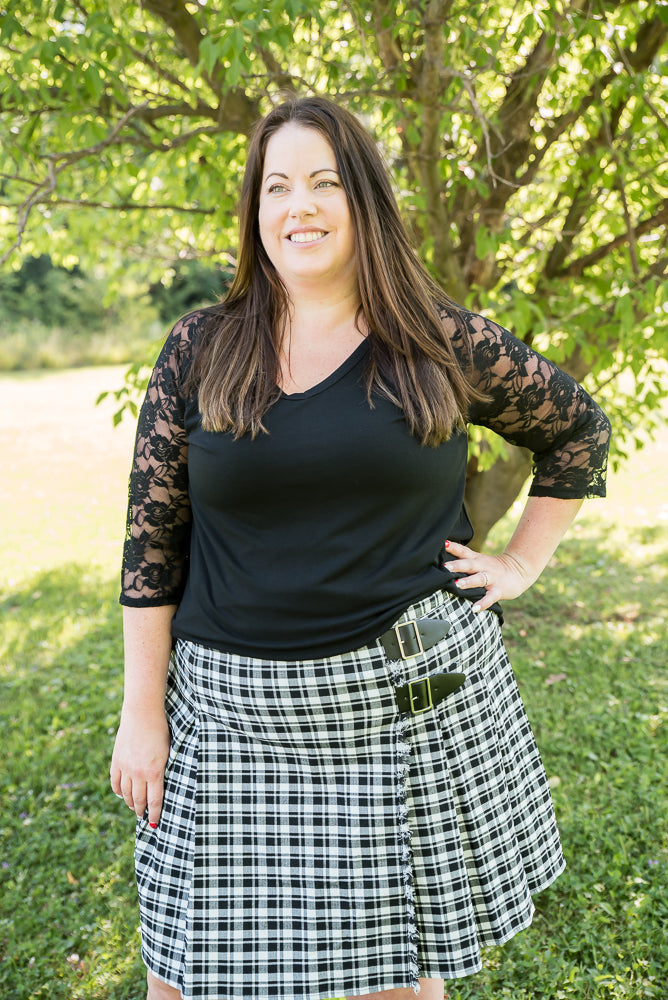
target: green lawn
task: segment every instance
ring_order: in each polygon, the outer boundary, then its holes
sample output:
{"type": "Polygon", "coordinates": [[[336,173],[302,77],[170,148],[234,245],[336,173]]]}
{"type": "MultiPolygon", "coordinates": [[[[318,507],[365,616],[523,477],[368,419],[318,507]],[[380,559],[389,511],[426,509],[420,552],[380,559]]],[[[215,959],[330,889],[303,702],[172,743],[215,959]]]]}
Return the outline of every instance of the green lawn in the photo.
{"type": "MultiPolygon", "coordinates": [[[[0,548],[0,727],[3,749],[0,771],[0,999],[5,1000],[144,1000],[131,858],[133,818],[107,787],[108,762],[121,698],[121,650],[117,579],[132,428],[111,429],[112,406],[93,408],[98,391],[120,385],[120,369],[95,369],[0,378],[0,420],[4,429],[0,548]]],[[[446,986],[450,1000],[595,1000],[668,996],[668,747],[668,644],[666,636],[668,539],[668,433],[662,438],[634,456],[624,472],[611,478],[609,500],[589,502],[542,579],[530,593],[507,607],[506,637],[551,781],[568,863],[567,873],[539,898],[534,926],[502,949],[488,951],[483,974],[446,986]]],[[[498,545],[509,526],[505,523],[493,533],[498,545]]]]}

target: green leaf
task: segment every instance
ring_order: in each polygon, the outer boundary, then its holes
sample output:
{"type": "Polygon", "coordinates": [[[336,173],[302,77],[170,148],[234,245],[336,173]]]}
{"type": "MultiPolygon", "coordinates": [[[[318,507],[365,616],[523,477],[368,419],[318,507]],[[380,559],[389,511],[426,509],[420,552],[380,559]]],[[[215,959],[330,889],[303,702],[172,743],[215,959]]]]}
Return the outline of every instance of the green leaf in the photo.
{"type": "Polygon", "coordinates": [[[224,43],[216,42],[209,34],[202,39],[199,47],[199,51],[201,62],[208,75],[212,75],[215,68],[221,56],[225,54],[225,47],[224,43]]]}
{"type": "Polygon", "coordinates": [[[88,92],[97,104],[103,90],[104,84],[99,71],[96,66],[90,65],[85,68],[83,76],[86,86],[88,92]]]}
{"type": "Polygon", "coordinates": [[[630,294],[627,293],[616,299],[614,311],[614,317],[618,320],[621,332],[625,334],[634,328],[636,321],[634,311],[633,300],[630,294]]]}
{"type": "Polygon", "coordinates": [[[478,226],[475,233],[475,248],[476,256],[479,260],[483,260],[488,254],[496,252],[498,242],[497,238],[489,229],[484,226],[478,226]]]}
{"type": "Polygon", "coordinates": [[[236,86],[240,79],[242,74],[242,66],[240,58],[238,56],[234,56],[231,61],[230,64],[225,73],[225,81],[227,86],[232,87],[236,86]]]}

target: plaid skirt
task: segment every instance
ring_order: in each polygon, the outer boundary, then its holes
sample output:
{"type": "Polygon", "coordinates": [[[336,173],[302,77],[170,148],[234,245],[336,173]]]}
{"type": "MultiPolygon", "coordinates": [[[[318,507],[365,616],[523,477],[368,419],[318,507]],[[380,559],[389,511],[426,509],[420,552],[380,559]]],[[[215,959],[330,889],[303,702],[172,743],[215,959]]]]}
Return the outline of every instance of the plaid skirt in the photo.
{"type": "Polygon", "coordinates": [[[144,962],[157,978],[181,990],[184,997],[211,1000],[319,1000],[418,985],[418,977],[454,979],[480,970],[482,947],[501,944],[532,921],[532,895],[549,885],[565,867],[546,777],[493,612],[472,613],[470,602],[440,592],[408,609],[400,618],[445,617],[453,624],[447,637],[412,660],[390,660],[379,642],[345,654],[304,661],[269,661],[220,652],[179,639],[169,674],[167,705],[172,737],[161,820],[155,832],[143,818],[137,828],[136,863],[144,962]],[[430,710],[416,716],[398,712],[394,686],[450,669],[466,673],[465,685],[430,710]]]}

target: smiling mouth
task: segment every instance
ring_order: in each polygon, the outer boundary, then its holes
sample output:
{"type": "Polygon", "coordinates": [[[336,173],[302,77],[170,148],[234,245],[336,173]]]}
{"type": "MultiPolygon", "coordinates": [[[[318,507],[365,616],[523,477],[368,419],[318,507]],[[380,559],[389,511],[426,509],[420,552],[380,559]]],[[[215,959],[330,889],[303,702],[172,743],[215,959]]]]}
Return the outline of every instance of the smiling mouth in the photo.
{"type": "Polygon", "coordinates": [[[307,232],[297,232],[289,235],[288,238],[290,242],[303,244],[313,242],[325,236],[327,232],[321,231],[311,231],[307,232]]]}

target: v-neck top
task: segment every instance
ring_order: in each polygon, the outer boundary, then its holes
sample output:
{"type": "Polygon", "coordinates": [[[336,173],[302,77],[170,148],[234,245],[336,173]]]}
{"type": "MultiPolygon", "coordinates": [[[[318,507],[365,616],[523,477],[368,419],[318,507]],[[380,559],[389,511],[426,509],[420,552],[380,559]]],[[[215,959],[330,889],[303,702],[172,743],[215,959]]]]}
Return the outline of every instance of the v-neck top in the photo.
{"type": "Polygon", "coordinates": [[[348,356],[333,372],[311,387],[301,392],[289,393],[282,392],[281,397],[287,400],[301,400],[317,394],[326,390],[337,381],[342,378],[353,368],[358,364],[359,360],[368,354],[369,346],[367,338],[364,338],[348,356]]]}
{"type": "MultiPolygon", "coordinates": [[[[369,342],[365,339],[333,373],[303,393],[282,394],[263,418],[268,433],[235,439],[233,433],[203,431],[196,397],[186,397],[182,388],[196,338],[208,313],[203,309],[184,318],[172,331],[156,364],[140,415],[131,483],[121,602],[132,607],[177,603],[173,635],[240,655],[287,660],[333,655],[363,646],[381,635],[408,605],[440,589],[457,591],[444,548],[445,539],[468,543],[473,533],[464,503],[468,435],[459,431],[438,447],[425,447],[410,433],[401,409],[379,394],[367,399],[364,375],[369,342]]],[[[453,333],[453,346],[472,383],[488,395],[487,402],[471,407],[470,421],[488,426],[534,452],[533,494],[565,497],[603,495],[609,424],[596,403],[570,377],[487,319],[466,313],[466,332],[453,333]]],[[[480,592],[460,590],[461,595],[473,600],[480,592]]]]}

